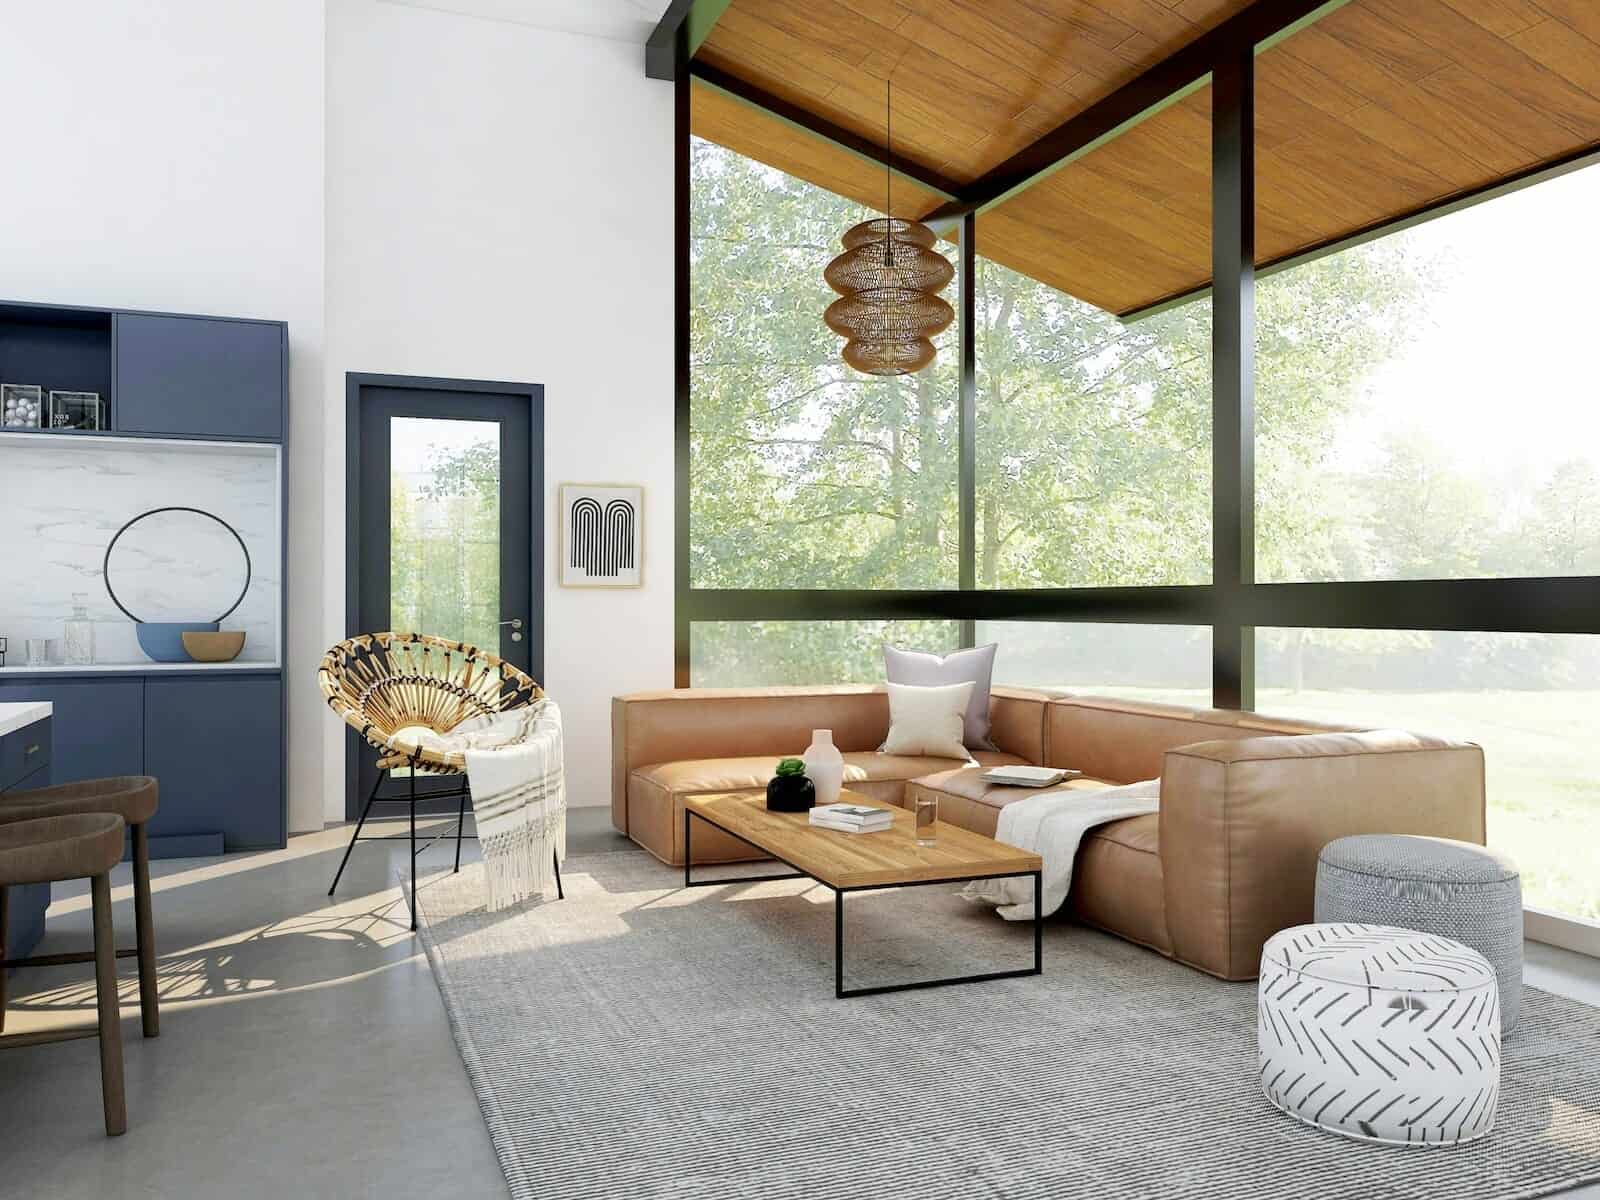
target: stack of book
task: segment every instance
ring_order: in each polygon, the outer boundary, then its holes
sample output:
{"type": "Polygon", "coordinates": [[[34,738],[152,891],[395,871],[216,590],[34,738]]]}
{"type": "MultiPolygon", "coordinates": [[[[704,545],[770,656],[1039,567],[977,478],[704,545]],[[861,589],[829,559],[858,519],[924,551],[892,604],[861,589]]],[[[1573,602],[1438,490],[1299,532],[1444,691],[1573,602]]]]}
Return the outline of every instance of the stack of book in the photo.
{"type": "Polygon", "coordinates": [[[892,827],[893,817],[889,810],[873,807],[840,803],[815,807],[810,810],[810,824],[817,827],[853,833],[865,833],[883,831],[892,827]]]}

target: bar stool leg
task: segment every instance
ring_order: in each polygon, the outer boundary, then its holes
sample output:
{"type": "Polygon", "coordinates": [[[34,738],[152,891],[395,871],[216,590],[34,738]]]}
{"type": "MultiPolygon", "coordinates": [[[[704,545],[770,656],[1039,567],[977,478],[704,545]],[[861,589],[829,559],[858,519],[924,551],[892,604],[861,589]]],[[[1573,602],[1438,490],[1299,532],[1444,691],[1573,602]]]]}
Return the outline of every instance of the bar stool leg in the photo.
{"type": "Polygon", "coordinates": [[[146,825],[142,823],[132,827],[137,956],[138,960],[143,1035],[148,1038],[159,1037],[158,987],[149,862],[149,839],[146,825]]]}
{"type": "Polygon", "coordinates": [[[123,1135],[127,1129],[117,976],[109,874],[99,874],[91,879],[98,1016],[98,1038],[100,1053],[105,1127],[108,1136],[123,1135]]]}

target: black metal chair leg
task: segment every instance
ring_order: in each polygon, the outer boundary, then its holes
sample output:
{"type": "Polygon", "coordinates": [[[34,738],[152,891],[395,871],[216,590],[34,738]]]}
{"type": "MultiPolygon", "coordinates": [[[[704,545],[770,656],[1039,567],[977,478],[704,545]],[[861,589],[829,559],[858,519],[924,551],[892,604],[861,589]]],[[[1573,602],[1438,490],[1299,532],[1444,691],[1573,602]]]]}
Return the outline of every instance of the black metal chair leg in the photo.
{"type": "Polygon", "coordinates": [[[374,787],[369,795],[361,814],[358,823],[328,892],[329,897],[333,895],[370,811],[383,780],[384,771],[380,769],[374,787]]]}
{"type": "Polygon", "coordinates": [[[458,873],[460,869],[461,848],[464,825],[464,818],[467,799],[467,793],[464,787],[458,812],[458,826],[455,857],[454,873],[458,873]]]}
{"type": "Polygon", "coordinates": [[[410,846],[410,930],[415,931],[417,927],[416,883],[416,772],[414,764],[409,776],[410,846]]]}
{"type": "Polygon", "coordinates": [[[558,894],[558,899],[564,899],[564,892],[561,880],[559,855],[559,851],[553,851],[553,857],[555,880],[557,884],[558,894]]]}

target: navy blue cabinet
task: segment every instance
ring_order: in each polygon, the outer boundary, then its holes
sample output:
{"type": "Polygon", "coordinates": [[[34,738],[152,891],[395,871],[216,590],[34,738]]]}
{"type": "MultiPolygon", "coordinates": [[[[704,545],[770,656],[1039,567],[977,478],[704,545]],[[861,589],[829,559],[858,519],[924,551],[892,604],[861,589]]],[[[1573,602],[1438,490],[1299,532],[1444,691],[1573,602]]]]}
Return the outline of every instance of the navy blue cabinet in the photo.
{"type": "Polygon", "coordinates": [[[255,678],[239,676],[215,679],[192,676],[168,679],[151,676],[145,679],[144,772],[160,779],[160,811],[149,827],[153,838],[221,834],[226,851],[274,847],[284,844],[281,683],[277,677],[255,678]]]}
{"type": "Polygon", "coordinates": [[[115,320],[115,427],[121,432],[269,439],[281,439],[284,429],[284,327],[276,323],[128,313],[117,313],[115,320]]]}
{"type": "MultiPolygon", "coordinates": [[[[51,884],[43,883],[7,888],[5,909],[4,957],[28,957],[44,933],[46,910],[51,900],[51,884]]],[[[9,795],[50,784],[52,779],[48,754],[39,754],[40,767],[27,769],[28,756],[24,753],[50,734],[51,719],[47,718],[8,735],[0,736],[0,761],[8,765],[4,775],[0,775],[0,791],[9,795]]]]}
{"type": "Polygon", "coordinates": [[[118,775],[143,774],[143,682],[138,679],[86,679],[56,680],[0,680],[0,701],[46,700],[53,704],[52,739],[53,781],[59,783],[118,775]]]}

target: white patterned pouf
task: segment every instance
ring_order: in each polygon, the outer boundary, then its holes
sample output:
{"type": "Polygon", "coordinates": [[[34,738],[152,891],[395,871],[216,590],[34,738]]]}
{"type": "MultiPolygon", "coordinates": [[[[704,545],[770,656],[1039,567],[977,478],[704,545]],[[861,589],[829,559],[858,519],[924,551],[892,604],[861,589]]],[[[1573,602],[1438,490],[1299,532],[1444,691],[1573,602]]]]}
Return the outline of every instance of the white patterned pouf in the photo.
{"type": "Polygon", "coordinates": [[[1386,926],[1337,923],[1298,926],[1276,934],[1265,944],[1260,968],[1258,1050],[1261,1083],[1269,1100],[1283,1112],[1321,1128],[1361,1139],[1401,1144],[1458,1144],[1486,1135],[1493,1128],[1499,1091],[1500,1011],[1495,973],[1480,953],[1449,939],[1386,926]]]}

